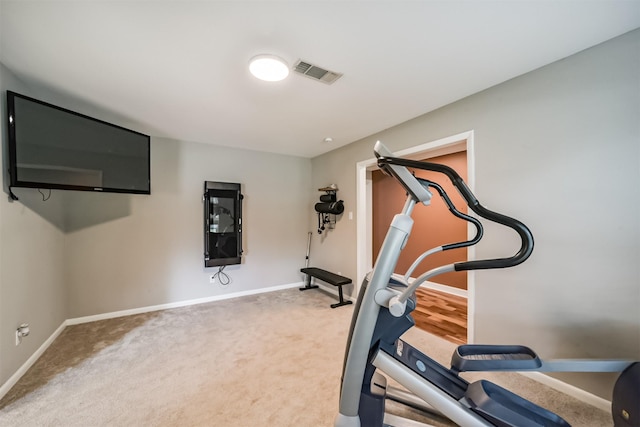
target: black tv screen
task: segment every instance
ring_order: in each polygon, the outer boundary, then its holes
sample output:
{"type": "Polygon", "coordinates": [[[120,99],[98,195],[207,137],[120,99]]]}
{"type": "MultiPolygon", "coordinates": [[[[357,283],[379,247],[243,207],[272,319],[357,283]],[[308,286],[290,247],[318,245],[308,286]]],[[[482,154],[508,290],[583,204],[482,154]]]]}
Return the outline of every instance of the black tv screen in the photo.
{"type": "Polygon", "coordinates": [[[36,188],[150,194],[150,137],[146,135],[41,101],[7,90],[7,101],[9,140],[9,162],[10,186],[36,188]]]}

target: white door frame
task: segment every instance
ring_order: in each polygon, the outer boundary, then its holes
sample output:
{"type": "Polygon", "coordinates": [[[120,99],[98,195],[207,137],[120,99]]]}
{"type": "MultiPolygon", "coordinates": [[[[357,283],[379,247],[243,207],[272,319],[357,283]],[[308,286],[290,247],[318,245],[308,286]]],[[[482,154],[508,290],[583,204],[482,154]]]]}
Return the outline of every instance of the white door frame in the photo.
{"type": "MultiPolygon", "coordinates": [[[[356,174],[357,250],[357,265],[356,296],[359,291],[359,287],[365,276],[372,268],[372,183],[371,172],[378,169],[376,157],[356,163],[356,174]]],[[[474,131],[472,130],[399,151],[394,153],[395,156],[417,160],[421,160],[467,150],[467,184],[473,192],[475,188],[475,180],[474,131]]],[[[472,343],[474,334],[473,321],[474,317],[475,287],[474,271],[467,271],[467,290],[466,294],[468,307],[467,343],[472,343]]],[[[468,250],[469,259],[475,259],[475,250],[472,245],[468,250]]],[[[470,224],[468,229],[469,237],[473,237],[475,230],[470,224]]]]}

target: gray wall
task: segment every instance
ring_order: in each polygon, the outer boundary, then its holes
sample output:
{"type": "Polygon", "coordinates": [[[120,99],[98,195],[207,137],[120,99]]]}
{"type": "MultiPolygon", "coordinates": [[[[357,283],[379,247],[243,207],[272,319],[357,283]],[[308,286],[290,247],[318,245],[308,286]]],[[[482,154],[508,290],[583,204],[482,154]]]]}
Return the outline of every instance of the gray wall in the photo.
{"type": "MultiPolygon", "coordinates": [[[[310,160],[293,157],[153,137],[152,142],[152,196],[130,196],[129,214],[120,218],[70,232],[66,235],[70,317],[74,317],[226,294],[300,282],[302,278],[298,272],[304,261],[308,219],[299,212],[305,212],[310,202],[310,160]],[[205,180],[242,183],[243,205],[244,263],[224,269],[233,281],[228,287],[209,283],[209,278],[218,268],[203,268],[203,184],[205,180]]],[[[109,202],[102,202],[104,194],[82,193],[66,208],[78,214],[91,209],[110,209],[109,202]]],[[[77,229],[82,217],[70,220],[69,229],[77,229]]]]}
{"type": "MultiPolygon", "coordinates": [[[[630,33],[427,114],[314,159],[312,186],[338,182],[347,211],[355,208],[356,162],[373,158],[373,144],[379,139],[393,150],[400,150],[470,130],[475,130],[476,195],[485,206],[520,219],[530,227],[536,240],[533,256],[524,264],[509,270],[476,272],[475,343],[519,343],[532,346],[543,358],[580,357],[640,359],[640,164],[640,29],[630,33]]],[[[341,269],[354,278],[356,273],[356,222],[343,219],[324,242],[316,248],[315,255],[327,269],[341,269]]],[[[477,258],[512,255],[517,249],[516,238],[496,226],[488,226],[476,253],[477,258]]],[[[612,375],[573,374],[561,376],[566,381],[610,400],[612,375]]]]}
{"type": "MultiPolygon", "coordinates": [[[[4,193],[0,200],[0,385],[9,379],[19,368],[62,323],[67,317],[67,291],[64,278],[64,233],[53,224],[62,217],[62,205],[56,200],[42,206],[41,214],[29,209],[28,205],[41,204],[41,195],[35,191],[22,192],[16,189],[15,193],[21,198],[21,202],[10,202],[4,193]],[[15,346],[15,330],[23,322],[31,323],[31,335],[19,346],[15,346]],[[45,218],[54,218],[53,223],[45,218]]],[[[20,80],[0,63],[0,108],[2,144],[2,160],[3,170],[7,169],[5,150],[7,137],[6,124],[6,101],[5,90],[9,88],[18,91],[26,89],[20,80]]],[[[7,187],[6,176],[2,174],[3,189],[7,187]]]]}

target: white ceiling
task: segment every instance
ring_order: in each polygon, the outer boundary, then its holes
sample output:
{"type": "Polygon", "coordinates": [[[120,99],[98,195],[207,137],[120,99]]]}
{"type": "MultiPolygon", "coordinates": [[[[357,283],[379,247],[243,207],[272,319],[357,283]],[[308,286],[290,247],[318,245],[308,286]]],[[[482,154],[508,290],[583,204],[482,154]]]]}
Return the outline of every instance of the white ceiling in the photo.
{"type": "Polygon", "coordinates": [[[157,136],[308,157],[312,157],[380,131],[634,29],[640,27],[640,1],[599,0],[405,1],[239,1],[56,1],[0,0],[0,61],[27,84],[58,94],[55,103],[70,99],[121,118],[122,125],[157,136]],[[298,58],[345,75],[330,86],[295,74],[280,83],[267,83],[256,80],[248,72],[248,59],[260,53],[277,54],[292,65],[298,58]],[[323,143],[324,137],[333,137],[333,144],[323,143]]]}

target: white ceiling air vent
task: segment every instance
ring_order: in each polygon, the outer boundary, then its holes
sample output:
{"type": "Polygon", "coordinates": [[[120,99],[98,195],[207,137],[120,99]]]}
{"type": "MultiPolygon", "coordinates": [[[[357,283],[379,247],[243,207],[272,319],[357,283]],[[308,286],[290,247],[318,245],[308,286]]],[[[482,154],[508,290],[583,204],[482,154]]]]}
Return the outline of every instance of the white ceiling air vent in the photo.
{"type": "Polygon", "coordinates": [[[342,74],[327,70],[304,61],[298,60],[295,64],[293,68],[295,72],[315,80],[320,81],[327,84],[333,84],[336,80],[342,76],[342,74]]]}

